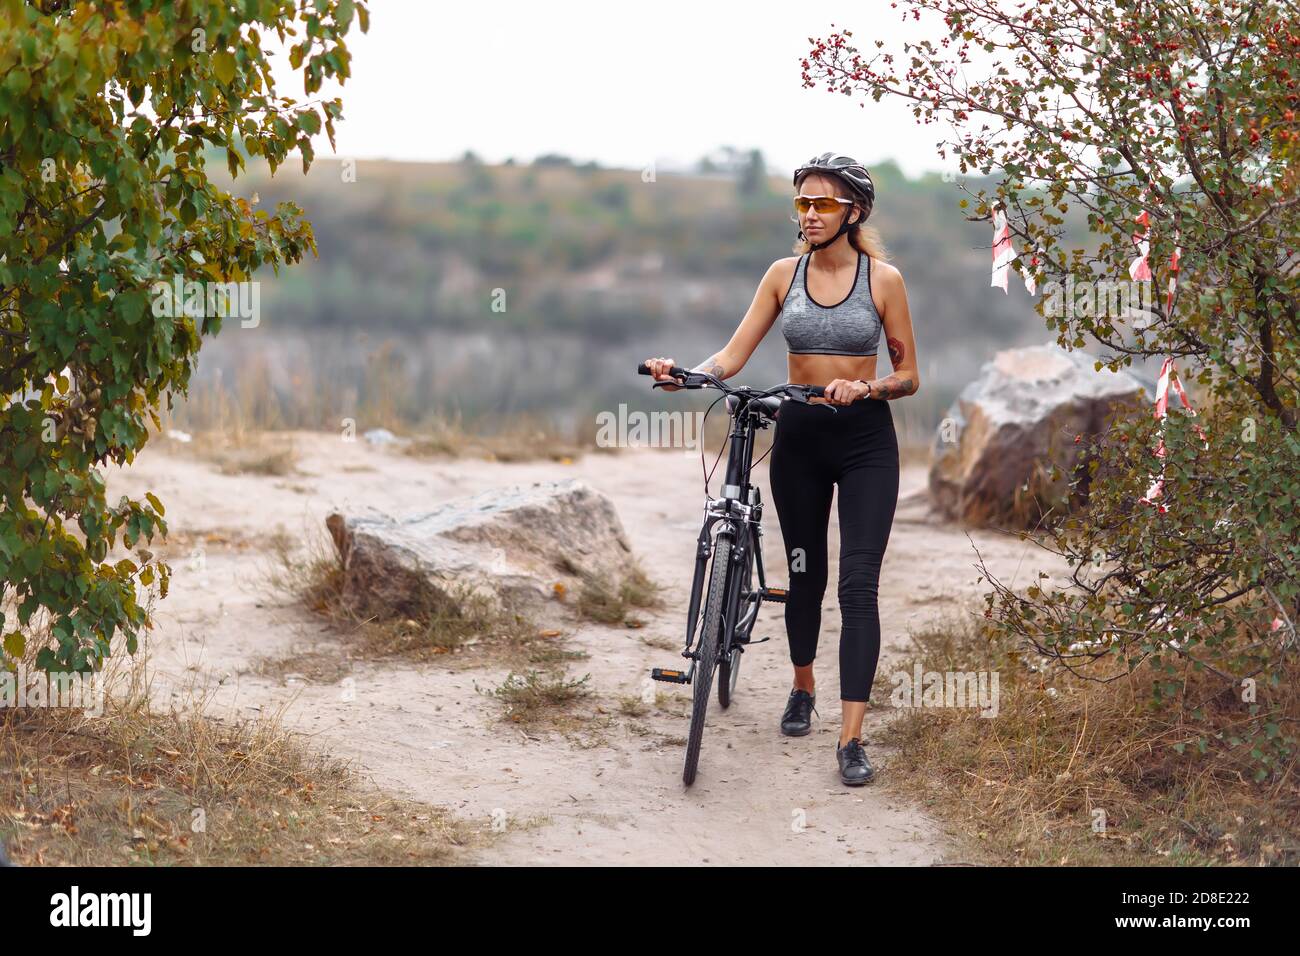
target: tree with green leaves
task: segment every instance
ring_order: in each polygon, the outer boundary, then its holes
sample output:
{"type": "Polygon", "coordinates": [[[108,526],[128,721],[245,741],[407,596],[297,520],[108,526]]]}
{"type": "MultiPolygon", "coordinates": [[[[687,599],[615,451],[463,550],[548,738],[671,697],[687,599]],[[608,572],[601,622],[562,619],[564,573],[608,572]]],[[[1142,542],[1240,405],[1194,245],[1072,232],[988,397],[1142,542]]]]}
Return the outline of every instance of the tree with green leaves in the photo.
{"type": "Polygon", "coordinates": [[[1249,703],[1248,718],[1233,737],[1201,738],[1198,746],[1246,756],[1259,777],[1283,772],[1297,754],[1293,724],[1266,695],[1295,651],[1300,599],[1300,287],[1300,185],[1294,163],[1300,138],[1300,18],[1294,0],[1208,0],[1033,3],[903,0],[889,4],[905,18],[934,23],[934,34],[900,51],[857,50],[847,29],[816,41],[803,63],[805,83],[839,94],[902,98],[925,123],[945,121],[953,135],[937,145],[959,168],[997,177],[995,194],[967,192],[960,205],[974,222],[1005,212],[1016,252],[1015,272],[1037,278],[1039,311],[1064,348],[1101,347],[1101,366],[1117,369],[1142,359],[1171,359],[1197,397],[1194,420],[1171,390],[1168,418],[1122,413],[1093,443],[1092,460],[1071,486],[1088,485],[1085,511],[1049,516],[1045,546],[1068,559],[1075,572],[1063,586],[1015,592],[991,578],[987,615],[993,628],[1018,635],[1084,677],[1114,678],[1114,661],[1156,669],[1158,696],[1177,699],[1194,720],[1207,702],[1183,699],[1184,678],[1191,673],[1218,675],[1221,691],[1249,703]],[[1101,282],[1140,280],[1141,242],[1148,242],[1152,306],[1139,312],[1098,308],[1096,297],[1063,308],[1048,289],[1096,290],[1101,282]],[[1072,211],[1085,214],[1096,249],[1063,248],[1063,218],[1072,211]]]}
{"type": "Polygon", "coordinates": [[[203,336],[219,333],[222,315],[186,307],[161,308],[158,289],[174,282],[216,284],[249,282],[259,268],[294,263],[315,246],[310,226],[290,202],[267,214],[212,184],[205,157],[224,154],[231,175],[238,176],[248,157],[261,157],[273,172],[297,149],[305,172],[314,158],[312,139],[323,127],[333,145],[340,99],[298,101],[279,93],[266,45],[280,44],[309,98],[328,80],[345,81],[351,69],[344,37],[355,20],[368,29],[368,7],[353,0],[0,0],[0,448],[0,630],[9,662],[27,653],[30,633],[51,635],[35,661],[47,669],[91,670],[100,666],[117,637],[134,653],[140,632],[152,623],[140,590],[155,587],[165,598],[170,568],[144,547],[166,531],[163,503],[155,496],[107,502],[102,466],[129,463],[145,444],[163,401],[186,392],[203,336]],[[109,558],[118,546],[133,556],[109,558]]]}

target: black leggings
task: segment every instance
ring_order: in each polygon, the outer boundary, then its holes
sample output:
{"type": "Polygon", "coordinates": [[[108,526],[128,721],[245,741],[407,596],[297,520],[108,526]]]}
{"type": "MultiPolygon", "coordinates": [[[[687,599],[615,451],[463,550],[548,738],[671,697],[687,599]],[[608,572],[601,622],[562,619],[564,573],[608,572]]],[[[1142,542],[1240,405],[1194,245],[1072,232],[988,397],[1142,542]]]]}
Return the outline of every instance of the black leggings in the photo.
{"type": "Polygon", "coordinates": [[[815,659],[821,622],[822,602],[828,579],[828,523],[834,483],[839,485],[838,508],[841,540],[838,591],[841,615],[840,658],[840,694],[842,701],[868,701],[879,657],[881,634],[878,606],[878,579],[896,508],[900,468],[896,433],[888,400],[865,398],[844,407],[783,401],[778,413],[769,476],[790,572],[785,617],[792,663],[806,667],[815,659]]]}

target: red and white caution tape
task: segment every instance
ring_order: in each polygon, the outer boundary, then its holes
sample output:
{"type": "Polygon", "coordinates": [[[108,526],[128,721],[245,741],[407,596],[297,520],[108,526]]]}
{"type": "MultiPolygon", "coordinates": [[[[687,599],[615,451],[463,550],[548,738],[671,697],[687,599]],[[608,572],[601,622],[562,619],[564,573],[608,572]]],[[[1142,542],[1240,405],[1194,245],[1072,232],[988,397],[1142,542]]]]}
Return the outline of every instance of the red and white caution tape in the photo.
{"type": "MultiPolygon", "coordinates": [[[[1154,455],[1161,460],[1160,475],[1152,475],[1152,484],[1138,502],[1154,506],[1161,516],[1169,511],[1164,499],[1166,445],[1164,441],[1164,420],[1167,416],[1169,387],[1171,382],[1183,405],[1194,418],[1196,414],[1179,380],[1172,355],[1163,362],[1158,380],[1154,415],[1160,423],[1158,446],[1154,455]]],[[[1145,208],[1134,220],[1140,228],[1131,236],[1139,254],[1128,267],[1132,281],[1153,281],[1153,276],[1149,265],[1150,243],[1150,214],[1145,208]]],[[[1166,320],[1171,318],[1180,267],[1181,249],[1179,243],[1180,233],[1175,229],[1175,248],[1170,258],[1166,300],[1166,320]]],[[[1270,630],[1275,632],[1287,626],[1294,633],[1294,629],[1281,615],[1273,619],[1270,630]]],[[[1208,439],[1200,425],[1194,422],[1194,427],[1208,450],[1208,439]]],[[[1170,620],[1165,630],[1172,630],[1175,622],[1170,620]]],[[[1163,614],[1157,624],[1165,623],[1166,618],[1163,614]]],[[[1143,190],[1144,199],[1149,189],[1143,190]]]]}
{"type": "Polygon", "coordinates": [[[1008,294],[1008,275],[1010,263],[1015,257],[1010,235],[1009,224],[1004,210],[1000,209],[994,210],[994,238],[992,250],[993,260],[991,282],[991,287],[999,287],[1008,294]]]}
{"type": "MultiPolygon", "coordinates": [[[[1164,420],[1167,415],[1168,391],[1171,381],[1184,406],[1192,416],[1197,415],[1179,380],[1172,356],[1165,359],[1158,378],[1154,417],[1160,422],[1158,447],[1155,454],[1161,461],[1160,476],[1153,476],[1153,482],[1145,496],[1139,499],[1141,503],[1155,505],[1161,515],[1167,512],[1167,507],[1160,500],[1164,487],[1164,459],[1167,451],[1164,442],[1164,420]]],[[[1133,240],[1139,251],[1138,257],[1130,264],[1129,273],[1132,281],[1153,281],[1153,276],[1149,264],[1150,242],[1149,243],[1150,217],[1148,210],[1144,209],[1134,220],[1142,229],[1133,234],[1133,240]]],[[[1166,304],[1166,320],[1170,320],[1180,265],[1181,247],[1177,244],[1180,234],[1175,230],[1175,250],[1170,257],[1166,304]]],[[[1208,439],[1198,423],[1194,425],[1208,449],[1208,439]]],[[[1141,194],[1144,200],[1150,190],[1149,185],[1141,194]]]]}
{"type": "MultiPolygon", "coordinates": [[[[1161,460],[1160,476],[1152,476],[1153,482],[1144,496],[1139,499],[1140,503],[1154,505],[1160,514],[1167,513],[1168,509],[1160,499],[1163,494],[1165,480],[1164,475],[1164,460],[1166,456],[1166,447],[1164,441],[1164,420],[1167,416],[1169,386],[1172,383],[1183,405],[1193,417],[1196,413],[1178,378],[1173,357],[1167,357],[1163,363],[1158,381],[1154,416],[1160,422],[1158,447],[1154,455],[1161,460]]],[[[1200,425],[1195,423],[1196,430],[1208,447],[1208,440],[1200,425]]]]}
{"type": "Polygon", "coordinates": [[[1036,249],[1031,255],[1029,265],[1025,270],[1024,279],[1025,285],[1028,292],[1031,296],[1036,294],[1036,267],[1041,263],[1036,249]]]}
{"type": "MultiPolygon", "coordinates": [[[[1003,209],[995,209],[993,218],[994,234],[992,250],[992,261],[991,287],[998,287],[1008,294],[1008,280],[1011,263],[1017,259],[1010,233],[1009,222],[1003,209]]],[[[1036,281],[1034,270],[1040,261],[1036,249],[1031,256],[1029,266],[1025,269],[1024,280],[1026,288],[1030,295],[1036,294],[1036,281]]]]}
{"type": "MultiPolygon", "coordinates": [[[[1155,417],[1161,421],[1159,443],[1155,454],[1161,461],[1160,476],[1152,476],[1153,482],[1145,495],[1138,500],[1142,503],[1156,506],[1159,514],[1167,514],[1168,508],[1161,500],[1164,488],[1164,460],[1166,453],[1163,432],[1163,421],[1167,416],[1168,392],[1171,381],[1183,405],[1193,417],[1196,413],[1179,381],[1172,357],[1167,357],[1163,363],[1157,386],[1155,417]]],[[[1280,615],[1271,621],[1270,631],[1277,631],[1289,625],[1280,615]]],[[[1208,449],[1208,440],[1199,423],[1193,424],[1208,449]]],[[[1166,630],[1172,630],[1175,623],[1171,620],[1166,630]]]]}
{"type": "Polygon", "coordinates": [[[1130,276],[1133,281],[1151,281],[1152,275],[1148,260],[1150,246],[1148,237],[1150,220],[1148,211],[1144,209],[1140,215],[1134,220],[1142,227],[1140,231],[1133,234],[1133,241],[1139,250],[1139,256],[1130,264],[1129,271],[1130,276]]]}
{"type": "MultiPolygon", "coordinates": [[[[1142,228],[1132,234],[1132,240],[1139,253],[1129,266],[1130,278],[1134,281],[1153,281],[1153,275],[1149,264],[1150,244],[1150,218],[1149,211],[1145,209],[1133,220],[1142,228]]],[[[1181,247],[1178,243],[1181,233],[1175,229],[1175,248],[1170,258],[1169,265],[1170,275],[1167,282],[1166,311],[1166,319],[1170,317],[1172,309],[1180,266],[1181,247]]],[[[1143,190],[1142,197],[1146,198],[1149,188],[1143,190]]]]}

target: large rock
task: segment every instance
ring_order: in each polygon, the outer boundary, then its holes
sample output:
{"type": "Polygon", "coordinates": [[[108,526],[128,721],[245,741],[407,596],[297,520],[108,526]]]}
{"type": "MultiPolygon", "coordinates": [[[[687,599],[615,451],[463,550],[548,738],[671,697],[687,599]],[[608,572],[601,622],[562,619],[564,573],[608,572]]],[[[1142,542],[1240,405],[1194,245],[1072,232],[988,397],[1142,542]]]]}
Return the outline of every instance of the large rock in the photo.
{"type": "Polygon", "coordinates": [[[1079,464],[1082,449],[1074,436],[1100,433],[1106,426],[1107,417],[1127,405],[1135,411],[1150,402],[1146,387],[1130,373],[1094,369],[1095,357],[1080,351],[1068,351],[1051,341],[1045,345],[1000,351],[961,393],[936,431],[929,481],[931,505],[946,517],[972,525],[1031,527],[1048,507],[1062,505],[1072,470],[1079,464]],[[1056,483],[1049,477],[1053,461],[1064,472],[1056,483]]]}
{"type": "Polygon", "coordinates": [[[578,478],[502,488],[444,502],[434,510],[401,518],[380,514],[348,516],[336,513],[327,516],[327,525],[341,556],[344,569],[343,599],[368,613],[408,614],[425,605],[431,595],[454,604],[465,591],[482,596],[495,611],[535,612],[554,598],[556,582],[572,589],[586,573],[618,577],[629,569],[632,550],[611,500],[578,478]]]}

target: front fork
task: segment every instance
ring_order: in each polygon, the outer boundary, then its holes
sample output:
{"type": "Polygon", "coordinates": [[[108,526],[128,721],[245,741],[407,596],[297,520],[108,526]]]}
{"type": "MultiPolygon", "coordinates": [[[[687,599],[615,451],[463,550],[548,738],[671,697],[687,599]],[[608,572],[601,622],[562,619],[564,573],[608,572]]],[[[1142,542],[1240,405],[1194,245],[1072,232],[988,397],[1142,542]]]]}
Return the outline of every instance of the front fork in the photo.
{"type": "MultiPolygon", "coordinates": [[[[752,503],[743,515],[721,514],[709,511],[697,539],[696,561],[690,596],[684,649],[681,656],[695,660],[699,653],[692,650],[703,596],[704,584],[712,549],[712,528],[718,521],[727,521],[727,528],[732,536],[733,544],[727,578],[727,596],[723,623],[726,646],[722,649],[724,654],[730,652],[730,638],[737,622],[731,618],[740,602],[733,592],[741,589],[740,575],[729,573],[734,569],[742,568],[747,560],[751,538],[756,539],[755,558],[759,592],[766,592],[765,573],[763,565],[761,543],[763,532],[761,524],[762,502],[757,488],[751,488],[752,503]],[[752,527],[754,534],[748,533],[752,527]]],[[[725,508],[731,509],[731,499],[722,499],[725,508]]],[[[753,591],[739,593],[739,599],[747,598],[753,591]]]]}
{"type": "Polygon", "coordinates": [[[692,659],[696,656],[691,650],[697,625],[705,576],[712,549],[711,543],[712,539],[711,531],[714,524],[722,518],[710,516],[705,520],[697,540],[696,562],[690,594],[684,650],[681,656],[692,659]]]}

